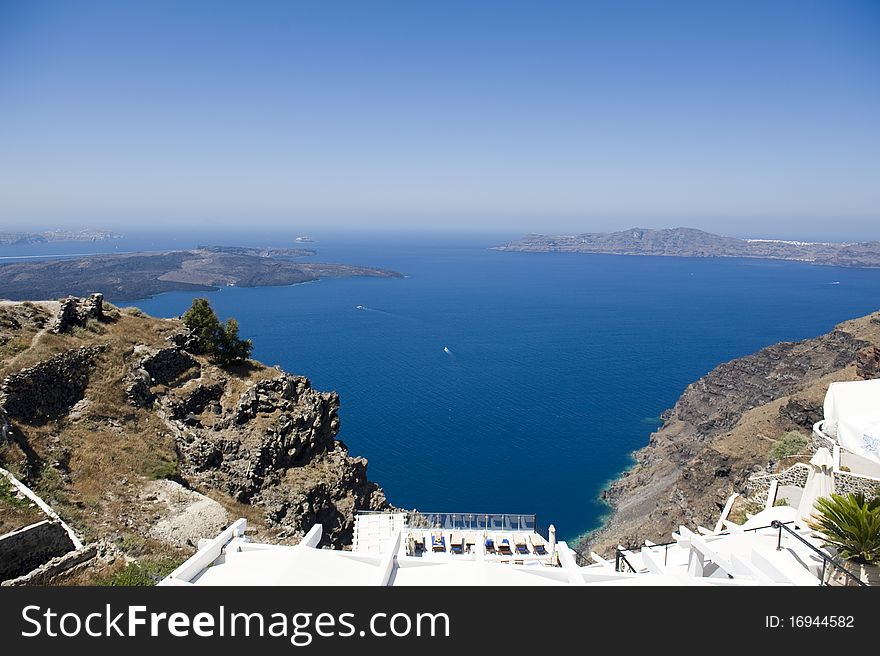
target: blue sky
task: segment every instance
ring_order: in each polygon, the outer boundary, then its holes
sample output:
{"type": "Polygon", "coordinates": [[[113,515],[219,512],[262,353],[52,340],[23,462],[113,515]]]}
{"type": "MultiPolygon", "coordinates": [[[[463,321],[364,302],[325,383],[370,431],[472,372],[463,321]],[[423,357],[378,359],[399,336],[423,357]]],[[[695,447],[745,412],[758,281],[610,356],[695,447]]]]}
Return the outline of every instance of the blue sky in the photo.
{"type": "Polygon", "coordinates": [[[435,2],[410,1],[312,2],[69,2],[0,0],[0,226],[246,224],[333,227],[576,232],[639,226],[693,225],[731,235],[880,238],[880,2],[435,2]]]}

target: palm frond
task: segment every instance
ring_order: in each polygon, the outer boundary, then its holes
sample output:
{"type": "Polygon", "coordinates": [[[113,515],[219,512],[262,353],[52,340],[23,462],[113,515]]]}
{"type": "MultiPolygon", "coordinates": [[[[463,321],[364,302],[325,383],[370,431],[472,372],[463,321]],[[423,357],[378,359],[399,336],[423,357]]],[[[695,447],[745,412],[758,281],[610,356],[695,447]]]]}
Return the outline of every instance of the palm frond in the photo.
{"type": "Polygon", "coordinates": [[[862,493],[845,495],[833,494],[828,497],[818,499],[816,503],[816,512],[808,525],[820,534],[826,546],[835,548],[843,559],[865,564],[873,564],[880,563],[880,497],[867,500],[862,493]]]}

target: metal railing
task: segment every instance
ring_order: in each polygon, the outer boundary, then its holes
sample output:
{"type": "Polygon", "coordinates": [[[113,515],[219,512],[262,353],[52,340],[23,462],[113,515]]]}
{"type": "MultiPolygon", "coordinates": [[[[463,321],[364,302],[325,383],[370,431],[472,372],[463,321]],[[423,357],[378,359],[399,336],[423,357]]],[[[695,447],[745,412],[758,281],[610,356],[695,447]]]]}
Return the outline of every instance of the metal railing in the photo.
{"type": "MultiPolygon", "coordinates": [[[[406,513],[408,526],[414,528],[432,528],[458,530],[487,531],[526,531],[539,533],[540,528],[536,514],[493,513],[426,512],[418,511],[401,511],[406,513]]],[[[359,510],[357,514],[382,514],[386,511],[371,511],[359,510]]],[[[549,537],[542,533],[543,537],[549,537]]]]}
{"type": "Polygon", "coordinates": [[[615,571],[625,573],[637,573],[639,572],[626,557],[622,549],[617,548],[615,556],[615,571]]]}
{"type": "MultiPolygon", "coordinates": [[[[622,549],[617,548],[615,555],[615,570],[619,572],[631,571],[637,573],[641,570],[636,570],[626,557],[623,551],[632,551],[635,549],[622,549]],[[622,563],[629,569],[620,569],[622,563]]],[[[663,561],[664,566],[668,564],[668,555],[669,547],[678,544],[677,540],[664,543],[639,546],[639,551],[648,549],[653,552],[662,548],[664,556],[663,561]]],[[[766,529],[775,528],[774,524],[751,528],[743,529],[743,533],[754,532],[766,529]]],[[[724,531],[719,533],[707,535],[706,537],[727,536],[733,533],[730,531],[724,531]]],[[[793,522],[785,522],[787,524],[793,522]]]]}
{"type": "Polygon", "coordinates": [[[782,550],[782,534],[783,530],[811,549],[817,555],[822,559],[822,571],[820,577],[820,585],[826,586],[830,584],[826,580],[826,573],[829,565],[842,572],[845,576],[847,581],[852,581],[859,586],[866,586],[866,584],[857,576],[848,570],[841,562],[822,551],[805,539],[794,530],[779,521],[772,521],[771,527],[779,530],[776,550],[782,550]]]}
{"type": "Polygon", "coordinates": [[[536,514],[480,513],[419,512],[410,512],[407,517],[409,527],[425,527],[458,530],[484,531],[524,531],[537,532],[538,527],[536,514]]]}

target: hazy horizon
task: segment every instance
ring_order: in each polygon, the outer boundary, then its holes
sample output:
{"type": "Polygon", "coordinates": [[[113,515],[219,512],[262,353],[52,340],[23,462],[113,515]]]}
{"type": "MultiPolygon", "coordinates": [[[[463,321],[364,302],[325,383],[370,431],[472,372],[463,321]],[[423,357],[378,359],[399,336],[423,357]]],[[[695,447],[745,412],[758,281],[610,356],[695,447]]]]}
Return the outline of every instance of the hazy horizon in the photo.
{"type": "Polygon", "coordinates": [[[880,38],[880,5],[869,2],[687,2],[596,5],[581,2],[427,3],[394,2],[126,3],[9,0],[0,9],[0,230],[94,227],[117,230],[188,230],[206,226],[302,233],[319,230],[483,234],[570,233],[684,226],[740,237],[834,240],[880,240],[880,38]]]}
{"type": "Polygon", "coordinates": [[[479,224],[457,228],[444,228],[433,225],[421,225],[413,227],[368,226],[358,223],[348,227],[337,225],[331,226],[296,222],[259,224],[247,222],[214,224],[207,233],[203,224],[178,222],[172,228],[165,226],[159,232],[155,224],[128,222],[113,223],[63,223],[20,226],[3,225],[0,232],[36,233],[57,229],[92,229],[116,232],[129,239],[148,238],[161,234],[163,241],[179,242],[181,247],[193,247],[185,244],[274,246],[287,245],[308,248],[310,243],[294,241],[297,236],[315,236],[318,249],[321,241],[379,243],[416,243],[434,239],[448,244],[485,242],[492,245],[532,234],[557,235],[573,235],[592,232],[615,232],[635,228],[646,229],[695,228],[720,235],[741,238],[839,242],[857,242],[880,241],[880,231],[873,226],[854,226],[848,229],[834,223],[824,230],[806,229],[795,224],[787,225],[778,223],[757,225],[751,230],[737,222],[731,224],[736,230],[725,230],[722,225],[709,228],[693,223],[659,223],[655,225],[648,221],[621,223],[583,221],[578,229],[521,229],[501,225],[489,230],[479,224]]]}

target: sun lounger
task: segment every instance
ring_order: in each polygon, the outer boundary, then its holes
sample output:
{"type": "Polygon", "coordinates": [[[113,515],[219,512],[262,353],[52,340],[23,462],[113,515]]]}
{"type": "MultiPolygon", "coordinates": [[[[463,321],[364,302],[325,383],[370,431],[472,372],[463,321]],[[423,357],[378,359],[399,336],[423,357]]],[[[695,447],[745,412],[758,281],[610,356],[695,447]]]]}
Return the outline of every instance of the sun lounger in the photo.
{"type": "Polygon", "coordinates": [[[452,553],[459,554],[463,553],[464,542],[463,537],[461,533],[453,532],[450,538],[450,550],[452,553]]]}
{"type": "Polygon", "coordinates": [[[515,549],[516,553],[521,554],[528,554],[529,552],[527,545],[525,535],[515,535],[514,540],[515,549]]]}
{"type": "Polygon", "coordinates": [[[410,532],[410,538],[413,543],[413,552],[417,553],[425,548],[425,542],[424,535],[419,532],[410,532]]]}
{"type": "Polygon", "coordinates": [[[464,538],[465,552],[472,552],[475,545],[477,541],[477,536],[473,533],[467,533],[464,538]]]}
{"type": "Polygon", "coordinates": [[[445,542],[445,537],[439,532],[432,532],[431,537],[432,551],[436,552],[440,551],[444,553],[446,549],[445,542]]]}
{"type": "Polygon", "coordinates": [[[544,555],[547,553],[545,545],[545,541],[538,535],[529,535],[529,542],[531,543],[534,553],[538,555],[544,555]]]}
{"type": "Polygon", "coordinates": [[[493,538],[486,538],[485,543],[485,549],[486,553],[492,554],[496,553],[496,550],[493,538]]]}
{"type": "Polygon", "coordinates": [[[511,544],[509,538],[502,536],[496,541],[496,547],[498,551],[501,555],[512,555],[512,551],[511,544]]]}

